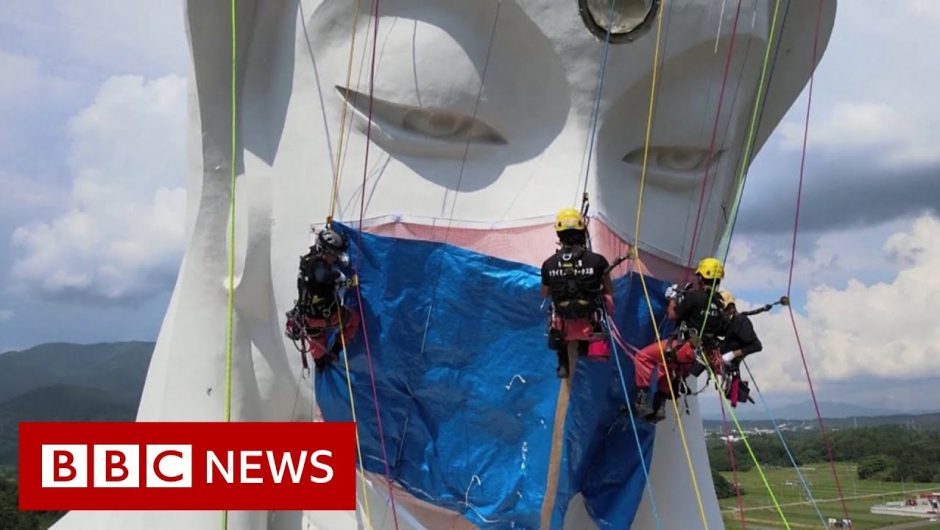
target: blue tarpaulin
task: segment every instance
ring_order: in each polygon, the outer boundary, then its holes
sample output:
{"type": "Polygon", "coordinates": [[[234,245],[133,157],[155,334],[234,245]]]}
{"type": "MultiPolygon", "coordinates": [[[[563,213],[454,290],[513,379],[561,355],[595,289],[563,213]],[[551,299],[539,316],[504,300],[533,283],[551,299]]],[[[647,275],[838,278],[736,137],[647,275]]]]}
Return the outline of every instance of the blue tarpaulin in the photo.
{"type": "MultiPolygon", "coordinates": [[[[496,258],[444,243],[401,239],[356,232],[335,222],[333,227],[351,240],[350,256],[359,273],[364,324],[347,348],[365,469],[386,474],[365,344],[368,340],[391,478],[416,497],[461,513],[480,528],[537,529],[546,489],[554,414],[561,382],[555,375],[556,355],[547,345],[546,310],[541,307],[539,270],[531,266],[496,258]]],[[[614,358],[604,363],[579,359],[572,382],[552,528],[560,528],[570,499],[580,491],[590,513],[601,527],[629,528],[643,493],[644,475],[629,418],[618,414],[625,400],[614,358]]],[[[640,347],[655,340],[639,278],[631,274],[615,281],[616,310],[613,319],[627,342],[640,347]]],[[[316,376],[316,398],[326,421],[352,421],[343,359],[316,376]]],[[[658,320],[664,312],[664,282],[647,278],[658,320]]],[[[653,427],[641,422],[638,428],[647,463],[652,459],[653,427]]],[[[627,388],[633,390],[633,362],[620,351],[627,388]]],[[[347,304],[356,305],[355,292],[347,293],[347,304]]]]}

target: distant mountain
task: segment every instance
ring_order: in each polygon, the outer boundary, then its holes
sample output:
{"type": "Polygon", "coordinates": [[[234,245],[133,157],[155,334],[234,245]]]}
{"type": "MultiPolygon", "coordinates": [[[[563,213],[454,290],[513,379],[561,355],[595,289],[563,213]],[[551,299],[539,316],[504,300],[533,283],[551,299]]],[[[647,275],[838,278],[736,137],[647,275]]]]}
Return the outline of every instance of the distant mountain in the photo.
{"type": "Polygon", "coordinates": [[[132,421],[136,418],[137,401],[118,398],[99,389],[66,385],[54,385],[35,389],[0,403],[0,465],[16,465],[17,456],[18,422],[25,421],[132,421]]]}
{"type": "Polygon", "coordinates": [[[67,343],[52,343],[44,344],[22,351],[14,351],[0,354],[0,402],[43,387],[65,385],[97,389],[125,402],[132,401],[136,405],[140,397],[154,346],[153,342],[118,342],[82,345],[67,343]]]}
{"type": "Polygon", "coordinates": [[[0,354],[0,466],[15,466],[17,458],[17,424],[22,421],[133,421],[135,417],[154,346],[153,342],[122,342],[84,345],[64,343],[45,344],[26,350],[0,354]]]}
{"type": "MultiPolygon", "coordinates": [[[[910,414],[909,412],[848,403],[820,401],[819,406],[823,418],[840,418],[886,416],[890,416],[910,414]]],[[[775,420],[810,420],[816,418],[816,412],[812,401],[805,401],[800,403],[791,404],[770,410],[775,420]]],[[[737,407],[735,412],[739,420],[767,420],[768,416],[763,407],[759,404],[744,404],[737,407]]],[[[704,418],[710,420],[721,420],[720,413],[706,413],[704,418]]]]}

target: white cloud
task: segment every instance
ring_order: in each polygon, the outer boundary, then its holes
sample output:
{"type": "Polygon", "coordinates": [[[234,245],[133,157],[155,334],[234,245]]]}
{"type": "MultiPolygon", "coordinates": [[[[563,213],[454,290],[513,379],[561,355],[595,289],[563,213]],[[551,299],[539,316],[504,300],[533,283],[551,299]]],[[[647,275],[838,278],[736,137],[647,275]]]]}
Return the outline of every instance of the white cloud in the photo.
{"type": "Polygon", "coordinates": [[[0,108],[7,110],[17,110],[24,105],[41,103],[50,98],[59,98],[67,95],[74,87],[74,83],[46,71],[38,58],[11,52],[0,48],[0,69],[3,73],[4,81],[0,86],[0,108]]]}
{"type": "Polygon", "coordinates": [[[32,0],[28,2],[5,2],[0,5],[0,34],[10,35],[11,41],[59,64],[60,68],[81,76],[94,72],[112,73],[121,72],[148,74],[180,73],[185,63],[187,49],[184,28],[184,6],[181,0],[136,0],[132,2],[114,2],[107,0],[84,0],[80,2],[65,2],[54,0],[32,0]]]}
{"type": "Polygon", "coordinates": [[[55,6],[61,17],[63,27],[68,28],[68,38],[72,51],[91,63],[123,72],[146,72],[145,68],[167,72],[179,72],[184,63],[187,47],[183,30],[184,6],[180,0],[137,0],[133,2],[115,2],[111,0],[85,0],[81,2],[56,2],[55,6]]]}
{"type": "Polygon", "coordinates": [[[119,76],[108,79],[102,86],[94,102],[72,119],[69,125],[71,144],[69,164],[74,177],[64,213],[50,221],[21,226],[14,231],[12,241],[19,253],[12,267],[14,286],[50,297],[75,297],[114,302],[149,295],[165,289],[174,276],[182,252],[184,235],[185,192],[182,186],[185,170],[186,80],[175,75],[149,81],[137,76],[119,76]]]}
{"type": "Polygon", "coordinates": [[[924,17],[930,19],[940,20],[940,3],[936,2],[936,0],[912,0],[910,5],[911,10],[916,17],[924,17]]]}
{"type": "Polygon", "coordinates": [[[0,170],[0,221],[12,221],[29,216],[34,216],[41,212],[53,212],[58,210],[61,206],[66,194],[58,188],[38,183],[33,179],[14,173],[10,173],[0,170]]]}
{"type": "MultiPolygon", "coordinates": [[[[933,126],[924,126],[901,110],[916,111],[913,107],[903,107],[904,102],[842,101],[827,109],[817,109],[817,113],[809,131],[808,148],[836,152],[840,154],[861,156],[887,168],[908,168],[912,166],[922,166],[940,162],[940,152],[935,148],[940,141],[940,130],[933,126]]],[[[781,125],[778,131],[781,148],[789,150],[798,150],[802,148],[804,126],[803,122],[787,121],[781,125]]]]}
{"type": "Polygon", "coordinates": [[[0,102],[11,102],[15,98],[20,98],[35,92],[40,83],[39,64],[37,60],[17,54],[10,53],[0,49],[0,71],[4,72],[4,83],[0,83],[0,102]]]}
{"type": "MultiPolygon", "coordinates": [[[[932,305],[940,294],[940,249],[935,242],[940,239],[940,220],[928,215],[917,219],[909,229],[889,237],[882,247],[882,253],[898,265],[897,275],[890,281],[867,284],[852,278],[843,289],[821,284],[808,291],[806,304],[796,315],[797,326],[814,382],[845,381],[860,377],[907,379],[940,376],[940,330],[932,305]]],[[[786,311],[777,311],[752,318],[766,348],[749,363],[765,390],[797,391],[806,389],[805,378],[790,319],[786,311]]]]}
{"type": "MultiPolygon", "coordinates": [[[[849,277],[868,279],[883,277],[896,269],[897,263],[872,241],[883,241],[893,234],[911,227],[911,217],[861,228],[855,227],[829,231],[819,234],[806,234],[801,231],[798,241],[797,258],[794,270],[794,290],[799,291],[821,283],[842,286],[849,277]]],[[[734,238],[727,259],[727,287],[733,291],[764,290],[777,290],[784,295],[787,285],[792,239],[792,233],[784,232],[780,234],[755,236],[746,233],[734,238]]]]}

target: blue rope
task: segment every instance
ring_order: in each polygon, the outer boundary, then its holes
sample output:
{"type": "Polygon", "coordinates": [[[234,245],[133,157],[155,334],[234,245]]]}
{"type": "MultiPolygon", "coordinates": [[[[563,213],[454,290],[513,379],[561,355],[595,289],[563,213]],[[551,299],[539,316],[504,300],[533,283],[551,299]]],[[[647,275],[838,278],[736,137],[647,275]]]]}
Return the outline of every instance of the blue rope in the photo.
{"type": "Polygon", "coordinates": [[[582,195],[586,193],[589,179],[589,174],[596,136],[596,129],[599,112],[599,108],[607,67],[611,33],[612,21],[614,10],[615,0],[611,0],[608,15],[608,21],[601,66],[598,76],[598,83],[592,113],[590,132],[585,149],[587,157],[587,161],[584,167],[584,185],[582,191],[582,195]]]}
{"type": "MultiPolygon", "coordinates": [[[[662,530],[664,529],[655,500],[650,478],[647,464],[639,437],[636,423],[631,405],[631,401],[626,386],[624,375],[615,341],[611,339],[614,357],[616,362],[621,385],[625,398],[635,442],[641,461],[641,465],[646,483],[649,492],[649,496],[657,529],[662,530]]],[[[608,317],[605,312],[604,317],[604,321],[610,333],[611,327],[608,317]]]]}
{"type": "Polygon", "coordinates": [[[819,508],[805,479],[786,441],[760,390],[758,385],[746,362],[742,362],[762,404],[766,412],[767,416],[771,421],[774,427],[775,431],[785,450],[790,461],[797,473],[804,491],[811,502],[821,522],[824,529],[829,527],[819,508]]]}

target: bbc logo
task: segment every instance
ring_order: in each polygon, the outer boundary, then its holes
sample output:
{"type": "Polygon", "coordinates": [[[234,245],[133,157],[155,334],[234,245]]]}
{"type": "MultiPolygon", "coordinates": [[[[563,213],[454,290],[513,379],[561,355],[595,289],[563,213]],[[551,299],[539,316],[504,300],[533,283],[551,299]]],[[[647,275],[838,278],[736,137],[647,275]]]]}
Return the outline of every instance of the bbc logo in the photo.
{"type": "Polygon", "coordinates": [[[356,447],[354,423],[274,422],[23,422],[19,424],[19,509],[29,510],[356,510],[356,447]]]}
{"type": "Polygon", "coordinates": [[[155,444],[145,445],[123,445],[43,444],[41,448],[41,484],[43,488],[137,488],[143,486],[149,488],[192,488],[192,445],[155,444]],[[143,484],[141,479],[142,469],[141,462],[146,463],[143,467],[143,484]],[[89,462],[89,447],[91,451],[91,462],[89,462]]]}

